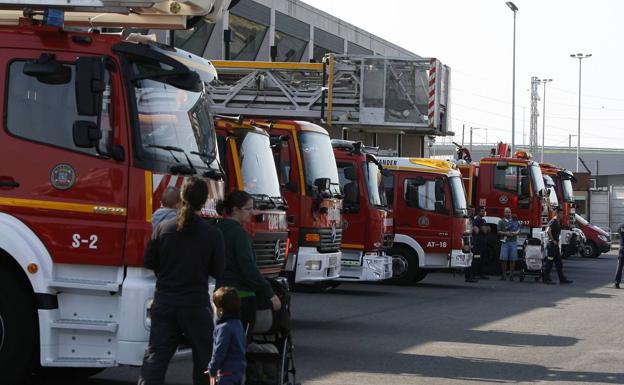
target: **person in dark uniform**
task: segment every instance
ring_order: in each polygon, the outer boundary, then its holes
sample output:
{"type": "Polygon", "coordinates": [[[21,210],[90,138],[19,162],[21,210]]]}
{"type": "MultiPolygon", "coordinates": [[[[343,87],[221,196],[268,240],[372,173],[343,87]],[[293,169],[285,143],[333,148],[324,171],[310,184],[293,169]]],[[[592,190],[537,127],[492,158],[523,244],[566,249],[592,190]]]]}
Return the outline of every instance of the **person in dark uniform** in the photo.
{"type": "Polygon", "coordinates": [[[483,273],[483,258],[487,258],[489,251],[487,241],[487,237],[489,230],[489,226],[484,218],[486,214],[484,207],[479,207],[478,213],[473,220],[473,237],[474,241],[473,262],[473,274],[480,279],[486,280],[490,278],[483,273]]]}
{"type": "Polygon", "coordinates": [[[182,205],[178,212],[177,217],[160,223],[155,230],[146,248],[144,259],[145,267],[154,271],[157,277],[154,299],[150,309],[151,323],[149,342],[145,352],[139,385],[163,385],[168,365],[184,335],[191,346],[193,358],[193,385],[205,385],[209,382],[203,373],[212,356],[213,316],[208,287],[209,276],[216,278],[222,274],[225,264],[224,240],[221,232],[198,215],[207,200],[208,187],[205,181],[196,177],[189,177],[184,183],[181,190],[182,205]]]}
{"type": "Polygon", "coordinates": [[[563,211],[559,206],[555,210],[555,215],[548,224],[547,233],[548,241],[546,249],[547,253],[546,264],[544,272],[543,281],[546,284],[554,284],[550,278],[550,273],[552,269],[553,263],[555,264],[560,284],[568,284],[573,282],[567,279],[563,274],[561,257],[559,243],[563,215],[563,211]]]}
{"type": "Polygon", "coordinates": [[[273,291],[270,284],[261,274],[256,263],[256,257],[251,238],[243,226],[251,221],[253,210],[253,198],[246,191],[234,190],[228,194],[224,200],[218,204],[217,210],[222,214],[226,214],[226,218],[219,222],[216,226],[222,231],[225,241],[225,272],[216,279],[216,288],[227,286],[237,288],[241,301],[241,321],[246,332],[250,336],[255,324],[258,301],[257,295],[262,300],[270,300],[272,308],[277,312],[282,306],[279,298],[273,291]]]}
{"type": "Polygon", "coordinates": [[[622,277],[622,273],[624,266],[624,223],[619,225],[618,231],[620,238],[620,245],[618,259],[618,263],[616,272],[614,288],[620,289],[620,285],[622,277]]]}

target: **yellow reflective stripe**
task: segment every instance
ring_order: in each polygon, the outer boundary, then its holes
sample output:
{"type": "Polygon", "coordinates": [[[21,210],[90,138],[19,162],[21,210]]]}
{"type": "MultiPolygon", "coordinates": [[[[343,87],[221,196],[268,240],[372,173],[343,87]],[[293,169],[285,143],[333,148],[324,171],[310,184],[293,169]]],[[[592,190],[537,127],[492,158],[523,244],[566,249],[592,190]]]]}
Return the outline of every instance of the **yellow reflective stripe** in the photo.
{"type": "Polygon", "coordinates": [[[243,185],[242,174],[240,166],[240,162],[238,150],[235,141],[231,138],[227,141],[229,141],[230,146],[234,162],[233,161],[236,174],[236,179],[238,187],[239,190],[243,190],[243,185]]]}
{"type": "Polygon", "coordinates": [[[245,61],[229,61],[215,60],[211,62],[215,68],[237,68],[260,69],[280,69],[301,70],[316,71],[320,72],[324,69],[322,63],[307,63],[285,62],[267,62],[245,61]]]}
{"type": "Polygon", "coordinates": [[[364,245],[360,244],[350,244],[342,243],[341,246],[341,248],[350,249],[358,249],[362,250],[364,249],[364,245]]]}
{"type": "Polygon", "coordinates": [[[40,209],[77,212],[84,213],[108,215],[124,216],[127,215],[127,209],[122,207],[102,206],[85,204],[61,202],[57,201],[37,200],[2,197],[0,197],[0,206],[22,207],[40,209]]]}
{"type": "Polygon", "coordinates": [[[152,219],[153,209],[153,176],[151,171],[146,170],[144,174],[145,188],[145,221],[151,223],[152,219]]]}

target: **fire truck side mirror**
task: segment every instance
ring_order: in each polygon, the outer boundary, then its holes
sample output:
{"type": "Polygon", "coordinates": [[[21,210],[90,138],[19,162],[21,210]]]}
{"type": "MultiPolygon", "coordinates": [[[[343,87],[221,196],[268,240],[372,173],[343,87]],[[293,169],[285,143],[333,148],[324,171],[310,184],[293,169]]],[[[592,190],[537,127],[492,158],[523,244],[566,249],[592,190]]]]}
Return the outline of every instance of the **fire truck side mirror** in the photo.
{"type": "Polygon", "coordinates": [[[441,178],[436,178],[435,181],[435,198],[436,202],[440,202],[444,205],[445,191],[444,184],[444,180],[441,178]]]}
{"type": "Polygon", "coordinates": [[[352,181],[356,181],[357,179],[357,173],[355,167],[345,167],[344,170],[344,175],[347,180],[352,181]]]}
{"type": "Polygon", "coordinates": [[[98,116],[102,105],[103,92],[105,88],[104,73],[104,65],[102,57],[81,57],[76,60],[76,80],[75,93],[77,110],[79,115],[88,116],[98,116]]]}
{"type": "Polygon", "coordinates": [[[56,60],[56,55],[48,53],[42,53],[39,58],[39,59],[26,62],[23,68],[23,73],[28,76],[35,77],[39,81],[45,84],[57,85],[62,84],[68,84],[71,80],[72,76],[70,67],[56,60]]]}
{"type": "Polygon", "coordinates": [[[77,147],[84,148],[92,148],[96,146],[103,136],[101,131],[94,122],[78,120],[74,122],[73,127],[73,137],[74,143],[77,147]]]}
{"type": "Polygon", "coordinates": [[[530,194],[530,190],[529,177],[527,176],[522,176],[520,180],[520,196],[524,198],[524,197],[528,197],[530,194]]]}

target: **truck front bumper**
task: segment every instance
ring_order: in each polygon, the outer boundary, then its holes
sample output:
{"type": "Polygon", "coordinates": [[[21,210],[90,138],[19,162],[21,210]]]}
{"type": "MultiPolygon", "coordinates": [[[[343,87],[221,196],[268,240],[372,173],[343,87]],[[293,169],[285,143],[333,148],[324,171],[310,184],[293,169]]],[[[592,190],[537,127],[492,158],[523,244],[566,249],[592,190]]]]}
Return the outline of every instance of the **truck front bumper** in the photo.
{"type": "Polygon", "coordinates": [[[341,252],[325,253],[319,253],[316,248],[310,247],[300,247],[298,253],[296,260],[296,264],[295,283],[311,283],[337,279],[340,275],[341,267],[341,252]]]}
{"type": "MultiPolygon", "coordinates": [[[[393,273],[392,266],[392,257],[388,256],[384,254],[380,255],[376,254],[364,254],[361,252],[356,252],[361,257],[356,260],[343,258],[339,281],[379,281],[391,278],[393,273]]],[[[352,251],[343,250],[343,255],[347,253],[353,254],[355,252],[352,251]]]]}

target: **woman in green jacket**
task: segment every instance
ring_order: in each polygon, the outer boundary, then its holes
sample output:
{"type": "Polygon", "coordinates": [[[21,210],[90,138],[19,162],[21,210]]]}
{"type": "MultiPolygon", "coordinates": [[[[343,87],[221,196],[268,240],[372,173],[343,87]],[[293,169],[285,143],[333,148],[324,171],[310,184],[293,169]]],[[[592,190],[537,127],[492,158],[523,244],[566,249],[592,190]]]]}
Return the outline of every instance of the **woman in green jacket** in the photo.
{"type": "Polygon", "coordinates": [[[220,213],[225,215],[225,219],[218,223],[217,227],[222,231],[225,242],[225,272],[216,279],[216,288],[226,286],[235,287],[238,291],[241,298],[241,319],[244,329],[250,333],[253,329],[256,319],[257,301],[256,295],[270,299],[273,308],[276,312],[282,307],[279,299],[274,293],[269,283],[261,274],[256,263],[256,258],[251,238],[243,226],[251,221],[253,213],[253,199],[246,191],[234,190],[221,202],[217,208],[220,213]]]}

